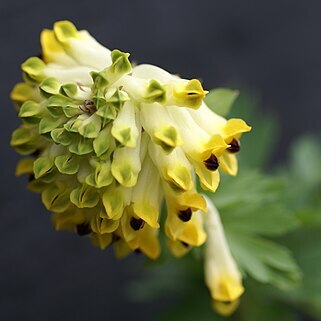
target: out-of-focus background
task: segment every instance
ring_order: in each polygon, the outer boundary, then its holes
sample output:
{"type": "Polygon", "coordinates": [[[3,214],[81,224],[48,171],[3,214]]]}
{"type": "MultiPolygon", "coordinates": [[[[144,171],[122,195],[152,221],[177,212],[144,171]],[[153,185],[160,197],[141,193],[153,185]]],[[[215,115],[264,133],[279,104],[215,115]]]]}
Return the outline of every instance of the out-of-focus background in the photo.
{"type": "Polygon", "coordinates": [[[289,145],[294,138],[303,133],[320,131],[321,110],[320,106],[321,80],[321,1],[302,1],[281,0],[259,1],[218,1],[214,0],[184,1],[169,0],[165,1],[132,0],[114,1],[102,0],[78,1],[0,0],[0,37],[1,41],[0,60],[2,74],[0,92],[2,108],[0,150],[1,167],[0,220],[0,320],[10,321],[103,320],[151,320],[171,299],[171,292],[160,301],[137,304],[128,300],[126,296],[127,283],[144,273],[143,258],[134,255],[124,261],[115,261],[111,250],[103,251],[93,248],[88,240],[64,232],[56,233],[50,223],[49,213],[43,207],[38,196],[26,190],[24,178],[14,178],[15,165],[19,157],[9,146],[11,133],[20,123],[8,96],[13,85],[21,79],[20,64],[27,58],[40,53],[39,35],[42,28],[51,28],[54,21],[66,19],[73,21],[79,28],[87,29],[102,43],[111,49],[117,48],[130,52],[133,61],[158,65],[185,78],[201,78],[206,89],[217,87],[248,88],[260,99],[263,114],[276,113],[279,118],[281,134],[274,160],[278,163],[286,158],[289,145]]]}

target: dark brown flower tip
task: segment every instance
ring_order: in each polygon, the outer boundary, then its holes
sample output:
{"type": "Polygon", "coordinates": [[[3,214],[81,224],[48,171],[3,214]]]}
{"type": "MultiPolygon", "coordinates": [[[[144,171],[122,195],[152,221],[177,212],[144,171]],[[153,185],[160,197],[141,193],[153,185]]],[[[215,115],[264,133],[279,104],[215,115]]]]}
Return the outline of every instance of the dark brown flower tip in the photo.
{"type": "Polygon", "coordinates": [[[240,142],[238,140],[234,138],[229,144],[230,146],[227,150],[231,153],[236,153],[240,151],[240,142]]]}
{"type": "Polygon", "coordinates": [[[188,243],[181,241],[181,243],[185,248],[189,248],[190,246],[188,243]]]}
{"type": "Polygon", "coordinates": [[[144,220],[143,220],[140,218],[137,219],[137,218],[132,217],[130,221],[130,226],[131,226],[133,230],[137,231],[143,228],[145,223],[144,220]]]}
{"type": "Polygon", "coordinates": [[[89,223],[84,222],[84,223],[76,225],[76,233],[80,236],[82,236],[87,235],[91,233],[91,229],[89,223]]]}
{"type": "Polygon", "coordinates": [[[208,159],[203,162],[207,169],[211,171],[216,171],[218,169],[219,165],[219,163],[217,157],[213,154],[211,154],[211,155],[208,159]]]}
{"type": "Polygon", "coordinates": [[[191,208],[186,208],[188,209],[179,211],[178,217],[184,222],[186,222],[190,221],[192,215],[192,211],[191,208]]]}

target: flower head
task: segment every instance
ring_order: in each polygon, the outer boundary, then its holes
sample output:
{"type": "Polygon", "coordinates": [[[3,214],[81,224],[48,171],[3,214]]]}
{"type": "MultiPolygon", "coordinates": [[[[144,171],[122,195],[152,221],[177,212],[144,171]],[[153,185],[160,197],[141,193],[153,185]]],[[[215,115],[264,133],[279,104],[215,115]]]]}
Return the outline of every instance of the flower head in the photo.
{"type": "MultiPolygon", "coordinates": [[[[42,201],[47,209],[53,213],[53,221],[57,229],[70,229],[81,235],[89,235],[93,243],[103,249],[110,244],[114,245],[117,256],[123,256],[133,251],[141,251],[151,258],[157,258],[160,252],[158,236],[160,228],[160,215],[164,199],[167,207],[167,216],[164,229],[171,250],[176,257],[185,254],[191,247],[203,245],[207,237],[204,227],[205,198],[196,191],[196,176],[198,176],[203,188],[214,192],[219,184],[219,170],[235,176],[237,169],[235,153],[239,151],[239,139],[242,133],[250,130],[243,120],[237,119],[226,120],[209,109],[203,101],[206,93],[198,79],[186,80],[153,65],[140,65],[133,67],[129,60],[129,54],[116,50],[111,51],[100,44],[85,30],[79,31],[70,21],[55,22],[53,30],[44,30],[41,35],[42,58],[31,57],[22,64],[24,82],[17,84],[11,94],[23,123],[12,135],[11,145],[22,155],[30,155],[21,160],[17,167],[17,175],[30,174],[29,188],[41,193],[42,201]]],[[[224,282],[220,291],[216,292],[214,299],[234,299],[240,292],[239,288],[224,282]]]]}

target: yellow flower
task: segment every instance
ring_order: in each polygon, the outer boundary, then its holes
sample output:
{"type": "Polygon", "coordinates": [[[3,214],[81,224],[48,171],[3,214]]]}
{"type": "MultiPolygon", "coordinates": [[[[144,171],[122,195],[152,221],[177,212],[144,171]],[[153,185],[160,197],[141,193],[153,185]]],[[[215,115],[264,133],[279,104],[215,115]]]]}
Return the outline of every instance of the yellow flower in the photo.
{"type": "MultiPolygon", "coordinates": [[[[205,254],[205,281],[210,291],[213,301],[215,301],[214,306],[215,307],[224,314],[228,314],[231,309],[222,309],[228,307],[223,303],[231,303],[237,301],[243,293],[244,289],[242,283],[242,278],[235,261],[231,254],[228,244],[226,240],[223,228],[218,211],[217,210],[209,199],[207,199],[206,225],[208,238],[206,243],[205,254]]],[[[230,307],[237,307],[237,303],[233,305],[227,305],[230,307]]]]}
{"type": "Polygon", "coordinates": [[[181,256],[193,247],[202,245],[207,239],[204,217],[206,202],[197,191],[197,175],[203,188],[214,192],[219,184],[219,169],[235,176],[237,168],[235,154],[239,149],[239,139],[242,133],[251,130],[242,120],[227,120],[211,111],[202,101],[207,93],[198,79],[183,79],[153,65],[139,65],[132,67],[127,53],[116,50],[111,51],[100,44],[85,30],[78,30],[70,21],[61,21],[54,24],[53,30],[46,29],[41,33],[42,59],[33,56],[22,63],[24,82],[17,84],[10,95],[24,124],[12,134],[11,144],[21,155],[30,155],[17,164],[16,175],[29,174],[31,180],[28,186],[33,190],[41,193],[42,201],[47,209],[53,213],[53,221],[57,229],[73,230],[80,235],[88,235],[94,244],[103,249],[113,243],[117,257],[122,257],[133,251],[141,251],[154,260],[160,255],[160,247],[158,236],[160,232],[162,206],[166,201],[167,211],[164,229],[170,249],[175,256],[181,256]]]}

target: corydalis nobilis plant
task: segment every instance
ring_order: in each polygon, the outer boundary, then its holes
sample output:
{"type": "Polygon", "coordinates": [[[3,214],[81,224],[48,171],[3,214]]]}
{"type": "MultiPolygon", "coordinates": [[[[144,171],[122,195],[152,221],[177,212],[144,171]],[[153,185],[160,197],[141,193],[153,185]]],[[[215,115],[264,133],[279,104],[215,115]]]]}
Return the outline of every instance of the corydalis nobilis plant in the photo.
{"type": "Polygon", "coordinates": [[[206,94],[198,79],[186,80],[153,65],[130,66],[129,55],[118,50],[111,51],[101,45],[85,30],[79,31],[70,21],[56,22],[53,29],[41,32],[42,58],[31,57],[22,64],[24,82],[16,85],[10,95],[18,107],[23,124],[13,134],[11,144],[20,154],[29,156],[21,160],[17,167],[17,174],[30,174],[29,188],[41,193],[42,201],[48,210],[53,213],[53,221],[57,229],[67,229],[90,237],[93,243],[103,249],[112,243],[117,256],[123,257],[132,251],[141,251],[154,260],[160,255],[159,231],[161,206],[165,200],[167,214],[164,223],[164,229],[171,252],[178,257],[207,241],[205,265],[206,282],[214,300],[222,302],[237,300],[243,291],[240,274],[227,245],[219,216],[214,206],[197,191],[196,180],[197,175],[202,189],[213,192],[218,188],[220,171],[232,175],[237,174],[237,163],[236,154],[240,148],[239,138],[251,128],[241,119],[226,119],[216,114],[207,107],[203,100],[206,94]]]}

